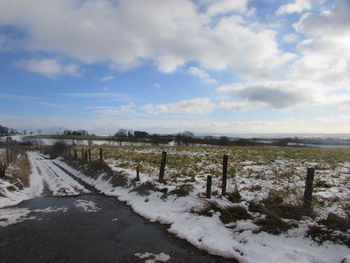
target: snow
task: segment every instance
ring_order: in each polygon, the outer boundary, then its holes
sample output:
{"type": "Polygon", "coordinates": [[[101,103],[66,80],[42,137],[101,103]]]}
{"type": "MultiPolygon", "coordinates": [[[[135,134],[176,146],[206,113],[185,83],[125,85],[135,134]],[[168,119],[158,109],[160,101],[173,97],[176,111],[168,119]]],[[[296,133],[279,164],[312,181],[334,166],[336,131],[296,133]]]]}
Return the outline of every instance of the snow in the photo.
{"type": "Polygon", "coordinates": [[[76,200],[74,203],[75,207],[79,208],[79,209],[84,211],[85,212],[97,212],[101,210],[101,208],[97,207],[96,203],[92,202],[94,201],[82,200],[76,200]]]}
{"type": "Polygon", "coordinates": [[[0,188],[3,196],[0,196],[0,208],[15,205],[25,200],[26,200],[41,196],[44,190],[44,185],[47,185],[53,196],[75,196],[84,193],[90,193],[90,191],[76,181],[55,165],[52,161],[47,159],[35,152],[28,152],[28,157],[31,164],[30,185],[22,190],[18,189],[16,186],[1,178],[0,179],[0,188]],[[11,187],[15,191],[10,191],[11,187]]]}
{"type": "Polygon", "coordinates": [[[37,218],[33,216],[29,216],[33,213],[42,213],[46,214],[53,213],[64,213],[68,211],[68,208],[64,207],[48,207],[44,209],[36,209],[32,210],[27,208],[8,208],[0,209],[1,214],[0,215],[0,227],[5,227],[14,224],[22,222],[26,220],[33,220],[37,218]]]}
{"type": "Polygon", "coordinates": [[[6,209],[1,209],[0,220],[0,227],[3,227],[8,226],[12,224],[18,223],[28,219],[27,216],[31,211],[29,209],[25,208],[20,208],[12,209],[14,208],[10,208],[6,209]]]}
{"type": "Polygon", "coordinates": [[[141,259],[147,259],[145,262],[146,263],[156,263],[157,261],[166,262],[170,259],[170,256],[162,252],[159,254],[155,254],[147,252],[143,253],[135,253],[135,256],[139,257],[141,259]],[[152,258],[149,257],[154,257],[152,258]],[[147,258],[151,258],[149,259],[147,258]]]}
{"type": "Polygon", "coordinates": [[[41,176],[44,181],[48,186],[50,191],[51,191],[53,196],[72,196],[79,195],[81,192],[86,193],[90,193],[90,191],[80,184],[58,167],[54,165],[54,164],[51,160],[47,160],[43,157],[38,154],[34,152],[29,152],[28,155],[32,165],[37,171],[41,176]]]}
{"type": "MultiPolygon", "coordinates": [[[[348,260],[348,255],[350,255],[350,249],[345,246],[331,243],[318,244],[305,236],[307,230],[306,226],[292,229],[285,233],[278,235],[273,235],[263,232],[256,234],[252,232],[258,227],[251,220],[243,221],[237,221],[234,229],[227,228],[221,221],[219,212],[214,213],[211,217],[199,215],[191,212],[199,207],[203,206],[203,202],[197,195],[197,193],[192,193],[186,197],[180,197],[170,196],[166,199],[161,199],[162,193],[158,192],[152,192],[147,196],[142,196],[131,190],[135,186],[123,187],[113,187],[102,174],[96,179],[88,177],[59,160],[54,161],[87,183],[109,196],[115,196],[121,201],[125,202],[137,213],[153,222],[157,222],[170,225],[168,231],[213,255],[217,255],[229,258],[235,258],[242,262],[261,262],[309,262],[307,263],[316,262],[339,262],[342,260],[348,260]]],[[[171,188],[171,185],[162,185],[145,174],[141,174],[141,181],[137,185],[150,181],[161,188],[166,187],[171,188]]],[[[135,171],[126,169],[116,168],[114,169],[121,170],[132,178],[135,177],[135,171]]],[[[224,204],[228,201],[213,198],[213,200],[219,203],[224,204]]]]}
{"type": "Polygon", "coordinates": [[[25,200],[31,199],[42,195],[43,189],[43,182],[41,177],[36,169],[32,165],[29,183],[30,185],[22,190],[19,190],[16,186],[12,184],[7,181],[0,178],[0,188],[2,191],[3,196],[0,196],[0,208],[11,206],[15,205],[25,200]],[[12,187],[15,191],[7,190],[12,187]]]}
{"type": "Polygon", "coordinates": [[[60,213],[58,212],[66,213],[68,210],[68,208],[64,207],[48,207],[44,209],[36,209],[31,211],[31,212],[40,213],[50,214],[51,213],[60,213]]]}

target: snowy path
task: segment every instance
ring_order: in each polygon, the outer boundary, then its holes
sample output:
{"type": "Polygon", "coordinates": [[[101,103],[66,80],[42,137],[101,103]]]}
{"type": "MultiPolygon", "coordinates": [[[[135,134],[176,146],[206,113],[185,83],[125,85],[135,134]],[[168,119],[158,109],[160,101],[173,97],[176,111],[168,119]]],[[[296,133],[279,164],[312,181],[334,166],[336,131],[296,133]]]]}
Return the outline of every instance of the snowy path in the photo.
{"type": "Polygon", "coordinates": [[[53,163],[52,160],[46,159],[41,155],[34,152],[29,152],[28,156],[33,168],[33,170],[37,172],[42,178],[44,182],[44,185],[46,185],[53,196],[71,196],[78,195],[83,193],[86,194],[91,192],[75,180],[63,170],[53,163]]]}

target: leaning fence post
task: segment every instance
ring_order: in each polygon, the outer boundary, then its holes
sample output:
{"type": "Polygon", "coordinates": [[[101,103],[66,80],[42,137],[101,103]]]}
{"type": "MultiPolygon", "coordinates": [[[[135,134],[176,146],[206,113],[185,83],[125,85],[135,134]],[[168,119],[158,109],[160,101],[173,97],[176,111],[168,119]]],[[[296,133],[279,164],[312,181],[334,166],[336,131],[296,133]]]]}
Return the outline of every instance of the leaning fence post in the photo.
{"type": "Polygon", "coordinates": [[[211,190],[212,182],[212,178],[209,174],[207,177],[206,195],[206,198],[209,198],[210,200],[211,196],[211,190]]]}
{"type": "Polygon", "coordinates": [[[313,168],[307,168],[307,172],[305,188],[304,195],[303,203],[303,207],[306,211],[307,213],[311,213],[312,211],[312,197],[313,187],[314,173],[315,169],[313,168]]]}
{"type": "Polygon", "coordinates": [[[159,180],[160,182],[164,182],[165,169],[166,163],[166,156],[167,154],[164,150],[162,153],[161,163],[159,176],[159,180]]]}
{"type": "Polygon", "coordinates": [[[101,147],[100,150],[100,160],[103,161],[103,151],[101,147]]]}
{"type": "Polygon", "coordinates": [[[223,162],[222,179],[222,196],[226,195],[227,179],[227,173],[228,161],[228,157],[229,156],[225,155],[223,157],[223,162]]]}

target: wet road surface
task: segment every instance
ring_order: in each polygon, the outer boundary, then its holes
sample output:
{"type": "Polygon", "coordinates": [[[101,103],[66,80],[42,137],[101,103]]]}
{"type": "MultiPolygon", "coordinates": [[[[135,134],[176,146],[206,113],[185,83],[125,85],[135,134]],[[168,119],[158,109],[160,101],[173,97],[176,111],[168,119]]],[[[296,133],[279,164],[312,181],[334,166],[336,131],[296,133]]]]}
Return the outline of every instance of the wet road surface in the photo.
{"type": "Polygon", "coordinates": [[[86,263],[93,262],[105,263],[128,262],[163,262],[161,261],[145,261],[155,257],[141,259],[134,254],[149,252],[155,254],[163,253],[171,257],[165,262],[236,262],[233,260],[209,255],[205,252],[199,250],[185,241],[177,238],[166,231],[166,226],[149,222],[136,214],[124,204],[111,197],[99,195],[83,195],[74,197],[41,197],[26,201],[15,207],[18,208],[29,208],[32,212],[26,217],[30,218],[19,223],[0,228],[0,263],[29,263],[82,262],[86,263]],[[78,200],[92,201],[101,210],[93,212],[87,212],[76,206],[78,200]],[[66,208],[66,211],[61,211],[50,213],[36,212],[49,207],[66,208]]]}

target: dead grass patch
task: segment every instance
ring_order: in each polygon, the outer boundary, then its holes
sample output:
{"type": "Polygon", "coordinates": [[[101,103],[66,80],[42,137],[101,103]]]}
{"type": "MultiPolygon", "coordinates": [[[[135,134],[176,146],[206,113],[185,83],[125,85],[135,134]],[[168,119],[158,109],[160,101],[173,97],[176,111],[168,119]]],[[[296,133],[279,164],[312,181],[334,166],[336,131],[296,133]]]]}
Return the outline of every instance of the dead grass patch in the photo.
{"type": "Polygon", "coordinates": [[[81,171],[86,175],[94,179],[96,179],[102,175],[100,174],[104,174],[104,177],[114,186],[126,186],[128,181],[126,175],[120,172],[114,171],[111,168],[108,164],[103,161],[97,160],[89,162],[82,162],[84,161],[69,158],[65,158],[65,162],[76,169],[81,171]]]}
{"type": "Polygon", "coordinates": [[[135,192],[140,195],[142,196],[146,196],[150,195],[151,191],[157,191],[158,188],[157,187],[155,184],[149,181],[146,182],[136,187],[129,191],[131,192],[135,192]]]}
{"type": "Polygon", "coordinates": [[[255,220],[254,219],[254,224],[258,225],[260,229],[253,231],[256,233],[262,232],[266,232],[272,234],[277,235],[297,226],[297,225],[290,223],[283,222],[282,220],[278,220],[278,218],[271,216],[266,216],[266,218],[259,218],[255,220]]]}
{"type": "Polygon", "coordinates": [[[321,245],[326,241],[330,241],[334,243],[343,244],[350,248],[350,237],[347,235],[338,231],[335,234],[334,230],[324,226],[316,225],[311,225],[313,226],[309,226],[306,236],[310,238],[314,241],[321,245]]]}
{"type": "MultiPolygon", "coordinates": [[[[31,172],[31,168],[29,160],[26,153],[22,151],[22,153],[18,155],[16,159],[12,162],[7,171],[11,176],[6,176],[6,180],[15,185],[18,189],[22,189],[29,186],[29,176],[31,172]]],[[[9,189],[9,191],[13,191],[17,189],[13,188],[9,189]]]]}
{"type": "Polygon", "coordinates": [[[179,197],[189,196],[190,192],[194,190],[194,188],[192,184],[183,184],[176,187],[176,188],[168,193],[168,195],[175,195],[179,197]]]}
{"type": "Polygon", "coordinates": [[[241,206],[237,205],[228,206],[224,207],[220,207],[216,202],[211,201],[207,201],[203,207],[197,211],[191,211],[194,213],[205,216],[211,216],[216,212],[220,212],[220,220],[225,224],[231,223],[240,220],[244,220],[251,219],[253,218],[245,208],[241,206]]]}

